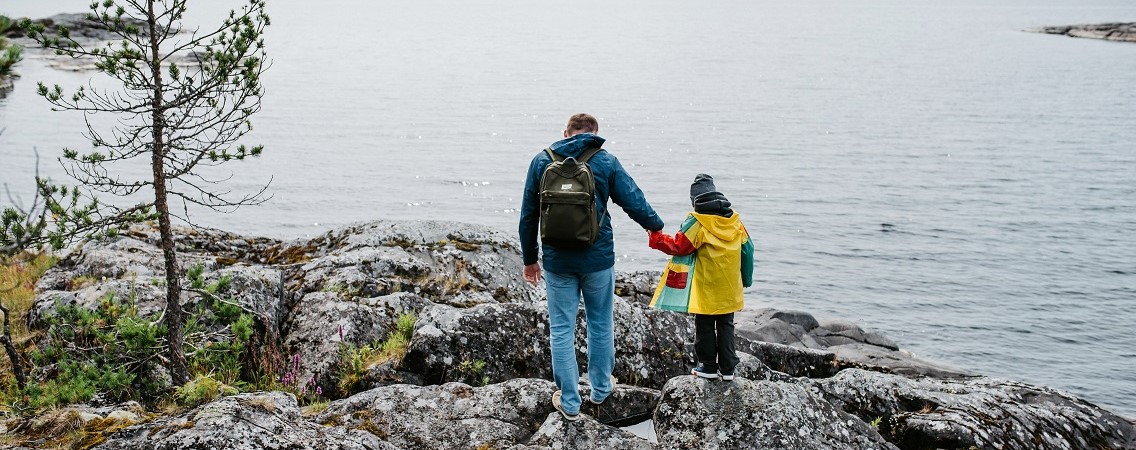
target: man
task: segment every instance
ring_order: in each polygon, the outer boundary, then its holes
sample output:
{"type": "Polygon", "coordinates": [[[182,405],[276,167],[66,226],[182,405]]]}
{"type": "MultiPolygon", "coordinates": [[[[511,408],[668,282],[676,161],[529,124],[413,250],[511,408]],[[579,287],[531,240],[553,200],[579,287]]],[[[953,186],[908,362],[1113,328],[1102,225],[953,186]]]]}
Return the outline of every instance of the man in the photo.
{"type": "MultiPolygon", "coordinates": [[[[612,227],[607,209],[609,197],[646,231],[663,230],[664,223],[645,199],[643,193],[615,157],[605,150],[594,154],[586,163],[593,174],[597,218],[600,222],[598,233],[590,246],[580,249],[557,248],[542,241],[542,247],[549,313],[553,379],[559,389],[552,397],[553,404],[567,420],[578,420],[582,401],[578,390],[579,374],[575,351],[575,328],[577,312],[582,294],[587,326],[588,375],[591,385],[590,401],[597,405],[602,403],[613,391],[614,347],[613,321],[614,275],[615,254],[612,227]]],[[[543,150],[532,159],[527,175],[520,216],[519,230],[523,256],[525,279],[534,286],[542,279],[542,269],[538,261],[538,235],[541,205],[539,187],[546,168],[552,163],[552,157],[543,150]]],[[[598,122],[592,115],[576,114],[570,118],[563,133],[565,138],[552,144],[549,148],[561,158],[578,158],[590,149],[601,147],[605,140],[598,135],[598,122]]]]}

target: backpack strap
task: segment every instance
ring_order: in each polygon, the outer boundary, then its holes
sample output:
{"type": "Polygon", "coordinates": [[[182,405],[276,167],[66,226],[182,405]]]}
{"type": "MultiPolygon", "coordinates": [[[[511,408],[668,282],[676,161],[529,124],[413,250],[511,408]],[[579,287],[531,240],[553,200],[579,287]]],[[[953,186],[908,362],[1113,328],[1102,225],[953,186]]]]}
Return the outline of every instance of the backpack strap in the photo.
{"type": "Polygon", "coordinates": [[[586,163],[595,155],[604,149],[601,147],[593,147],[583,152],[577,160],[581,163],[586,163]]]}
{"type": "MultiPolygon", "coordinates": [[[[604,149],[601,147],[593,147],[583,152],[576,160],[580,163],[585,163],[598,153],[604,149]]],[[[563,161],[565,158],[554,152],[553,152],[550,147],[543,150],[549,155],[553,162],[563,161]]]]}

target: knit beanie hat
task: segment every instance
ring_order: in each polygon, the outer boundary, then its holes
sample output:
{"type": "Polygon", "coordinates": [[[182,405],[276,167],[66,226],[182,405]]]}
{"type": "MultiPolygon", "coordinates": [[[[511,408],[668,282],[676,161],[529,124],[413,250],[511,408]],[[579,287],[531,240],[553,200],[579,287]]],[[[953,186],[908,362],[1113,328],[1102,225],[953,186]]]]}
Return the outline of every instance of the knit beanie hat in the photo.
{"type": "Polygon", "coordinates": [[[707,174],[698,174],[691,186],[690,191],[690,196],[692,200],[699,195],[717,190],[712,177],[707,174]]]}
{"type": "Polygon", "coordinates": [[[712,177],[707,174],[698,174],[691,186],[691,200],[696,212],[704,214],[713,214],[722,215],[728,217],[732,215],[731,204],[727,198],[721,193],[717,191],[712,177]]]}

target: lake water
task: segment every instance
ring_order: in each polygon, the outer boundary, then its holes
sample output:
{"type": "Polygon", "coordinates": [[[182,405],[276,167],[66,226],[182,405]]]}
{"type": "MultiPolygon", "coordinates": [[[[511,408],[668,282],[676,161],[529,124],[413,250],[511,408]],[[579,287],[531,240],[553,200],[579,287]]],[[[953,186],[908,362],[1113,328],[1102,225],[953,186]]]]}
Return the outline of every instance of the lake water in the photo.
{"type": "MultiPolygon", "coordinates": [[[[1136,20],[1136,3],[1129,0],[858,1],[583,1],[555,4],[526,1],[359,1],[270,3],[268,94],[249,141],[268,146],[263,159],[232,166],[240,177],[232,187],[246,190],[273,177],[271,202],[227,215],[197,214],[199,222],[237,232],[282,237],[312,236],[350,222],[381,218],[458,220],[515,231],[525,167],[533,154],[557,138],[569,114],[588,111],[601,118],[601,133],[674,231],[688,208],[688,185],[697,172],[711,173],[742,215],[757,244],[757,280],[747,294],[748,306],[806,310],[820,317],[844,317],[883,331],[917,355],[986,373],[1064,389],[1126,415],[1136,416],[1136,183],[1136,45],[1023,33],[1029,26],[1136,20]]],[[[46,173],[61,174],[53,160],[64,145],[85,148],[78,115],[52,112],[33,92],[37,80],[76,88],[91,75],[50,69],[42,59],[29,54],[14,92],[0,102],[0,180],[27,199],[37,147],[46,173]]],[[[626,216],[616,213],[618,269],[661,269],[666,257],[647,250],[645,237],[626,216]]],[[[7,0],[0,13],[36,16],[83,11],[87,0],[7,0]]],[[[194,0],[191,21],[209,22],[232,1],[194,0]]]]}

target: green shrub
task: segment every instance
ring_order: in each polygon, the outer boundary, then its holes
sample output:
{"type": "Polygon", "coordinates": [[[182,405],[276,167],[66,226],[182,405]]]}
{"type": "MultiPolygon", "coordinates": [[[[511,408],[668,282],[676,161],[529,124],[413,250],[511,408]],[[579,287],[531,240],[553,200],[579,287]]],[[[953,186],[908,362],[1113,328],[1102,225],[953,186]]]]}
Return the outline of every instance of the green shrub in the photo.
{"type": "Polygon", "coordinates": [[[350,343],[341,343],[341,367],[338,387],[343,394],[355,393],[359,388],[367,369],[373,365],[391,361],[401,361],[408,349],[416,321],[415,313],[406,313],[399,316],[395,328],[384,342],[365,345],[360,347],[350,343]]]}
{"type": "Polygon", "coordinates": [[[0,401],[11,410],[33,412],[39,409],[86,401],[98,393],[113,401],[134,400],[153,405],[172,392],[177,403],[187,405],[200,402],[212,389],[225,394],[242,386],[255,385],[256,380],[242,379],[244,373],[257,373],[256,368],[247,367],[246,357],[254,332],[254,318],[243,310],[235,300],[223,297],[232,284],[232,277],[224,277],[212,283],[203,281],[203,268],[197,266],[189,268],[187,288],[202,293],[203,298],[183,329],[187,359],[195,381],[173,392],[158,375],[166,349],[166,327],[139,315],[133,300],[133,289],[124,301],[112,294],[101,300],[95,309],[59,304],[54,315],[46,319],[47,326],[43,347],[29,353],[31,361],[46,377],[31,382],[22,390],[7,382],[0,385],[0,401]]]}
{"type": "Polygon", "coordinates": [[[96,393],[103,393],[113,400],[142,399],[145,393],[151,393],[161,390],[158,381],[147,372],[157,363],[156,357],[164,348],[164,327],[139,317],[132,301],[120,302],[112,295],[107,295],[94,310],[68,305],[57,305],[56,314],[46,319],[48,324],[46,346],[30,353],[33,363],[41,367],[54,365],[54,376],[44,380],[29,383],[23,391],[11,390],[5,393],[5,401],[14,409],[37,409],[87,401],[96,393]]]}
{"type": "Polygon", "coordinates": [[[378,362],[377,357],[380,353],[376,345],[365,345],[360,347],[349,343],[341,344],[341,363],[340,378],[338,384],[340,391],[345,394],[354,393],[359,388],[367,369],[374,363],[378,362]]]}
{"type": "Polygon", "coordinates": [[[381,355],[384,360],[401,360],[405,355],[408,349],[416,321],[416,316],[412,313],[406,313],[399,316],[397,321],[395,330],[381,346],[381,355]]]}
{"type": "Polygon", "coordinates": [[[22,60],[22,47],[18,45],[5,43],[0,45],[0,76],[6,76],[11,75],[13,66],[22,60]]]}
{"type": "Polygon", "coordinates": [[[202,293],[205,297],[196,310],[185,323],[184,332],[186,336],[187,358],[190,373],[200,376],[207,375],[229,385],[238,385],[246,384],[241,378],[244,357],[253,333],[254,318],[246,313],[234,299],[223,297],[232,285],[232,277],[226,274],[213,283],[206,283],[203,276],[204,268],[200,264],[188,268],[189,288],[202,293]],[[227,328],[228,334],[223,334],[208,331],[227,328]]]}
{"type": "Polygon", "coordinates": [[[476,360],[463,360],[458,364],[457,371],[463,381],[471,385],[484,386],[488,384],[490,380],[488,376],[483,374],[487,363],[484,360],[478,359],[476,360]]]}
{"type": "Polygon", "coordinates": [[[179,405],[190,407],[195,406],[209,402],[215,399],[219,396],[226,396],[235,395],[239,393],[237,389],[222,382],[208,375],[202,375],[198,374],[194,379],[182,386],[176,389],[174,397],[179,405]]]}

